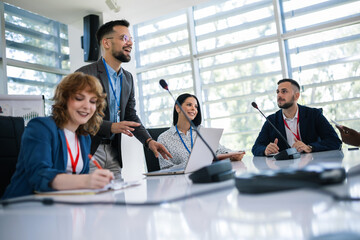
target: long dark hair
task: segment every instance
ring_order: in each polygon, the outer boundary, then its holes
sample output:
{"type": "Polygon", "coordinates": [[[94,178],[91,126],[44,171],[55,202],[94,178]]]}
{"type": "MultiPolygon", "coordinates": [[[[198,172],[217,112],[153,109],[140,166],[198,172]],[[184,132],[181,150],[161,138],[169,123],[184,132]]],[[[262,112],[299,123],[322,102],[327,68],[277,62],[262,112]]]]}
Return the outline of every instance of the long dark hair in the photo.
{"type": "MultiPolygon", "coordinates": [[[[196,99],[198,107],[197,109],[198,111],[197,115],[193,121],[192,121],[196,127],[197,126],[200,125],[202,121],[201,111],[199,102],[196,96],[188,93],[185,93],[178,96],[177,100],[181,106],[184,103],[187,98],[192,97],[196,99]]],[[[176,110],[176,103],[175,103],[173,111],[173,124],[174,126],[177,124],[178,120],[178,114],[176,110]]]]}

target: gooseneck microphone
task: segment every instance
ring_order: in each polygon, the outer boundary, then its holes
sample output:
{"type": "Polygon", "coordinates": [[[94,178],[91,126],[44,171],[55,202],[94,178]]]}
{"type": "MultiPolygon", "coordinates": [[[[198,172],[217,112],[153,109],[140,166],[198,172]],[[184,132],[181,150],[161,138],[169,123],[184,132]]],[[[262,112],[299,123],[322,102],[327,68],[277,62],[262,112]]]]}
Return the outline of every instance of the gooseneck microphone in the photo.
{"type": "Polygon", "coordinates": [[[176,101],[173,96],[171,92],[169,91],[168,86],[168,85],[164,79],[161,79],[159,82],[159,83],[163,89],[167,90],[174,100],[176,101]]]}
{"type": "Polygon", "coordinates": [[[292,148],[291,147],[287,141],[287,140],[275,126],[276,125],[272,125],[274,124],[269,120],[268,119],[258,107],[256,103],[254,102],[252,102],[251,105],[261,113],[268,122],[280,136],[282,139],[286,144],[288,148],[292,148]]]}
{"type": "Polygon", "coordinates": [[[159,82],[159,83],[163,89],[167,90],[167,91],[173,99],[180,109],[181,111],[184,115],[189,123],[190,123],[191,127],[195,130],[197,134],[204,143],[208,149],[209,149],[212,154],[214,158],[214,161],[219,161],[215,153],[211,148],[207,142],[200,133],[197,128],[194,124],[189,118],[181,106],[181,105],[174,97],[171,92],[168,88],[168,85],[164,79],[161,79],[159,82]]]}
{"type": "Polygon", "coordinates": [[[278,134],[286,144],[288,148],[282,151],[273,156],[277,160],[284,160],[300,158],[300,153],[297,152],[296,148],[292,148],[287,141],[287,140],[275,126],[263,113],[258,107],[256,103],[254,102],[253,102],[250,104],[262,114],[266,120],[273,128],[278,134]]]}

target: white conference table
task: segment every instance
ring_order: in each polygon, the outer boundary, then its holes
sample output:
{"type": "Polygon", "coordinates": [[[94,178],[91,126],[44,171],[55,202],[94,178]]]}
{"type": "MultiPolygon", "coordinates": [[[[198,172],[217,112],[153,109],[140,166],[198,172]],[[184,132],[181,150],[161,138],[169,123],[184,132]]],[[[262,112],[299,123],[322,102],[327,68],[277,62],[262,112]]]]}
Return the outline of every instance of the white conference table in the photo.
{"type": "MultiPolygon", "coordinates": [[[[103,204],[85,205],[77,205],[55,204],[47,206],[37,202],[31,202],[4,206],[0,206],[0,239],[6,240],[19,239],[34,239],[39,240],[46,239],[82,239],[86,240],[99,239],[221,239],[292,239],[308,239],[325,234],[339,232],[352,232],[360,234],[360,202],[336,202],[330,197],[317,192],[304,189],[257,195],[240,194],[234,186],[234,179],[220,183],[202,184],[193,184],[187,175],[173,175],[171,176],[148,177],[140,180],[141,185],[123,190],[91,195],[63,196],[51,196],[54,200],[79,202],[95,202],[120,203],[116,205],[103,204]],[[139,203],[164,202],[159,205],[135,206],[131,205],[119,205],[122,203],[139,203]],[[170,201],[178,197],[178,201],[170,201]]],[[[233,168],[240,174],[245,171],[252,172],[268,169],[291,168],[299,168],[309,164],[330,163],[334,165],[343,166],[346,170],[353,169],[360,163],[360,150],[350,151],[345,150],[308,154],[303,154],[299,160],[276,161],[270,158],[246,156],[243,161],[233,163],[233,168]]],[[[325,188],[337,193],[347,194],[353,197],[360,197],[360,169],[357,175],[346,180],[343,184],[329,186],[325,188]]],[[[29,196],[21,199],[42,199],[44,196],[29,196]]]]}

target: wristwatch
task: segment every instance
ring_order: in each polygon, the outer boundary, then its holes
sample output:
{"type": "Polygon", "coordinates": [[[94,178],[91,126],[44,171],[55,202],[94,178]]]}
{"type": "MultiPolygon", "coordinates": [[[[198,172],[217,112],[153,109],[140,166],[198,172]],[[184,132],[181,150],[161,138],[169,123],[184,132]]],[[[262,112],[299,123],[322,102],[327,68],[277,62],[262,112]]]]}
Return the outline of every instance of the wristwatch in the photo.
{"type": "Polygon", "coordinates": [[[147,139],[144,145],[145,145],[145,147],[149,149],[149,143],[152,141],[156,141],[154,139],[150,138],[148,139],[147,139]]]}
{"type": "Polygon", "coordinates": [[[311,149],[311,153],[313,151],[313,147],[310,145],[306,145],[311,149]]]}

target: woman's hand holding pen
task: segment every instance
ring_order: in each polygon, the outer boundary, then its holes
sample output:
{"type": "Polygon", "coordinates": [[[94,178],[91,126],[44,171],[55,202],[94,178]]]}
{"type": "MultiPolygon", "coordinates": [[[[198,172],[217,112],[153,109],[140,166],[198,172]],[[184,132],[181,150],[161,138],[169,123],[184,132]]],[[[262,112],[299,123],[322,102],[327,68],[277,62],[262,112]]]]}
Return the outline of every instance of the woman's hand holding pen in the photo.
{"type": "Polygon", "coordinates": [[[50,187],[57,190],[62,190],[83,189],[99,189],[104,187],[109,184],[112,179],[114,179],[113,173],[108,170],[104,169],[96,169],[93,173],[89,174],[67,174],[65,173],[57,174],[53,180],[50,184],[50,187]]]}
{"type": "Polygon", "coordinates": [[[96,189],[105,187],[108,184],[114,179],[114,176],[112,172],[106,169],[96,169],[94,172],[88,175],[87,185],[89,189],[96,189]]]}
{"type": "Polygon", "coordinates": [[[93,189],[103,188],[104,187],[111,182],[114,178],[114,176],[112,172],[106,169],[103,169],[100,165],[93,157],[91,154],[88,154],[88,156],[89,160],[93,162],[98,169],[96,169],[93,173],[89,174],[89,177],[87,185],[88,185],[88,188],[93,189]]]}

